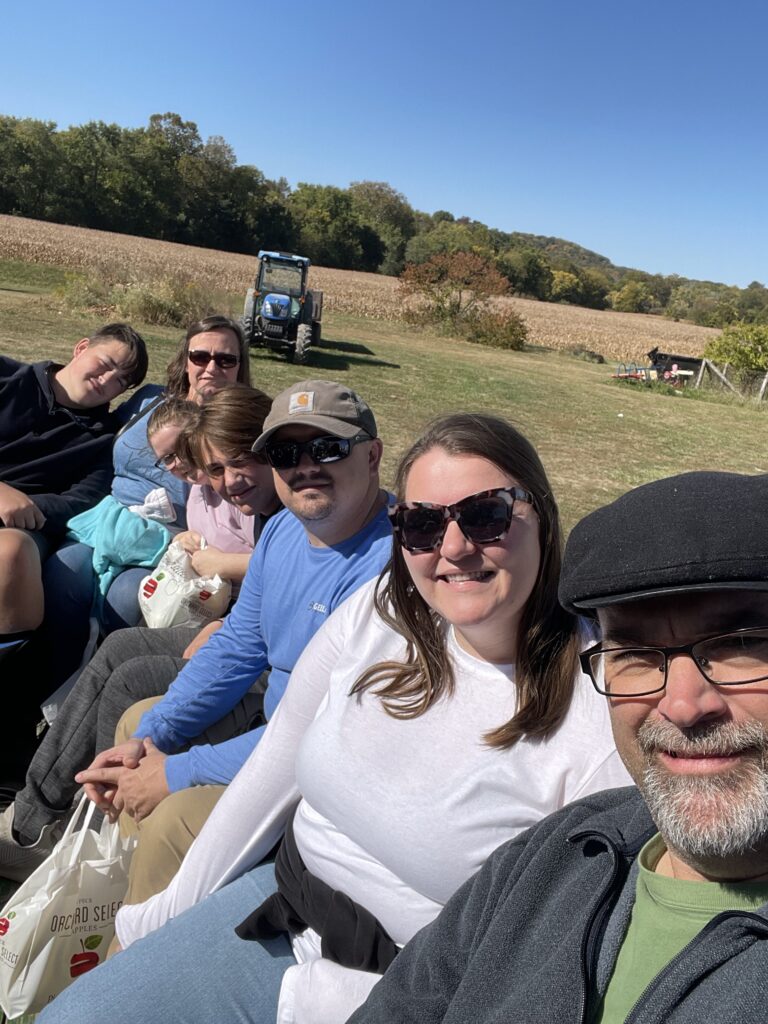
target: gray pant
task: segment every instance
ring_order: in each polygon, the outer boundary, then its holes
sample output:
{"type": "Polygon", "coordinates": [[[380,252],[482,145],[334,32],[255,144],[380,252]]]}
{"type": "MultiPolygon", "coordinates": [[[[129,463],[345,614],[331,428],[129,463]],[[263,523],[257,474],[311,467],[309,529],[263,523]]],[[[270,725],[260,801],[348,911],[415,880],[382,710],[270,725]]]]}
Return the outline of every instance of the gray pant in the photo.
{"type": "MultiPolygon", "coordinates": [[[[45,825],[66,817],[79,787],[73,775],[88,767],[98,752],[114,746],[116,727],[123,714],[136,702],[165,694],[186,661],[181,656],[198,632],[197,628],[178,627],[159,629],[136,627],[111,633],[83,671],[30,762],[24,787],[14,798],[14,828],[26,843],[35,842],[45,825]]],[[[263,696],[268,676],[266,671],[227,714],[205,730],[188,744],[216,744],[264,724],[263,696]]]]}
{"type": "Polygon", "coordinates": [[[194,628],[178,627],[163,629],[137,627],[117,631],[109,635],[82,673],[36,751],[28,768],[25,787],[16,795],[14,803],[14,827],[25,842],[34,842],[46,825],[66,816],[78,788],[73,775],[89,766],[98,752],[114,745],[115,728],[123,713],[136,701],[164,694],[185,663],[181,655],[198,631],[194,628]]]}

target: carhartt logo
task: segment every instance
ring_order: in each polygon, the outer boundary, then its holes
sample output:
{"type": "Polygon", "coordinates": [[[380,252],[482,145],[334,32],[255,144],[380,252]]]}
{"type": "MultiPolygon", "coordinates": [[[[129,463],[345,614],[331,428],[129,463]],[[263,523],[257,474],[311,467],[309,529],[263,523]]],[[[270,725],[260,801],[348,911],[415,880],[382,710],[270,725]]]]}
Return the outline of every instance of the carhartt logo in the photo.
{"type": "Polygon", "coordinates": [[[312,412],[314,408],[314,401],[315,393],[312,391],[298,392],[290,396],[289,407],[288,414],[312,412]]]}
{"type": "Polygon", "coordinates": [[[310,610],[323,614],[327,614],[327,607],[325,604],[318,602],[310,602],[309,607],[310,610]]]}

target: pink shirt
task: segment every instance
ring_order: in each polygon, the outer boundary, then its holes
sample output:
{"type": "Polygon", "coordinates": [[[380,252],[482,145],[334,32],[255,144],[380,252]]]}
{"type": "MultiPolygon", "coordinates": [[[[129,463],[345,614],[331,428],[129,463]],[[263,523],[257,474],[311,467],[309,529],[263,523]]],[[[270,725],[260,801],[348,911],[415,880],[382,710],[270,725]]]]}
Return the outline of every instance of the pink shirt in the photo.
{"type": "Polygon", "coordinates": [[[254,533],[261,521],[259,516],[247,516],[234,506],[223,500],[208,484],[192,486],[186,507],[188,529],[198,532],[204,537],[208,545],[228,553],[237,554],[251,554],[255,543],[254,533]]]}

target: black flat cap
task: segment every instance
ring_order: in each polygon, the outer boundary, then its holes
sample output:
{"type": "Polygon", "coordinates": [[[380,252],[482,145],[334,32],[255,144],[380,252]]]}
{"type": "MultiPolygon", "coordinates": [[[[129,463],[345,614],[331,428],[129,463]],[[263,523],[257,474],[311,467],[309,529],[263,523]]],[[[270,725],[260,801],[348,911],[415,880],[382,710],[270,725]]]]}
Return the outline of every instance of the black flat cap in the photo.
{"type": "Polygon", "coordinates": [[[617,603],[676,592],[730,588],[768,590],[768,476],[713,472],[693,472],[656,481],[639,487],[585,517],[571,532],[566,546],[559,590],[560,603],[571,611],[598,608],[617,603]]]}

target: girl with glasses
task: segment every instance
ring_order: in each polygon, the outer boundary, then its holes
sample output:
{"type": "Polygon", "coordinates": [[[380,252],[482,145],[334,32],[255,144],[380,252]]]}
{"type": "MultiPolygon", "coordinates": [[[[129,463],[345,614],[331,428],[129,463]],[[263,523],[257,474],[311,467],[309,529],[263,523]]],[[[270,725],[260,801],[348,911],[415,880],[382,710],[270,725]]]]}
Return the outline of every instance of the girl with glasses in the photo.
{"type": "Polygon", "coordinates": [[[580,625],[556,600],[561,551],[559,515],[543,467],[532,445],[504,420],[486,415],[454,415],[434,422],[403,457],[396,477],[395,540],[391,562],[379,579],[363,587],[333,614],[305,650],[263,739],[221,799],[168,889],[142,904],[123,907],[118,916],[118,938],[127,949],[64,993],[40,1017],[41,1024],[97,1021],[103,991],[136,1014],[189,1021],[228,1020],[339,1024],[361,1003],[403,944],[428,923],[497,846],[572,799],[629,782],[613,744],[605,705],[579,670],[580,625]],[[276,862],[260,863],[286,829],[276,862]]]}

